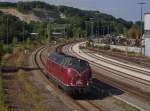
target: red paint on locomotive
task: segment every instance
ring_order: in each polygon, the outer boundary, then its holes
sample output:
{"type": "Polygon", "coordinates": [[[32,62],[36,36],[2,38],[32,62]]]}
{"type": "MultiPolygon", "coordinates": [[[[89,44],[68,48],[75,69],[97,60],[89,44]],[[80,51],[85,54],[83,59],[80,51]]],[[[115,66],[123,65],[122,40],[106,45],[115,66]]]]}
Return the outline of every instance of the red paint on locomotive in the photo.
{"type": "Polygon", "coordinates": [[[88,62],[85,61],[71,56],[60,53],[54,52],[48,54],[47,64],[48,76],[54,80],[56,84],[63,88],[66,92],[70,92],[71,91],[76,90],[76,91],[80,89],[81,90],[87,89],[89,85],[91,78],[91,69],[88,62]]]}

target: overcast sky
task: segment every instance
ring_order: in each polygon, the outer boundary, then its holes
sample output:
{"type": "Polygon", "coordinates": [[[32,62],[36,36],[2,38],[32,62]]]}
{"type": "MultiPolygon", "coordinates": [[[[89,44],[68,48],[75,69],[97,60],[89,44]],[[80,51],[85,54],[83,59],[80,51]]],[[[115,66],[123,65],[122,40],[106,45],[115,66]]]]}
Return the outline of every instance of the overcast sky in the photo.
{"type": "MultiPolygon", "coordinates": [[[[144,7],[144,12],[150,12],[150,0],[42,0],[47,2],[49,2],[47,3],[58,5],[62,5],[71,6],[83,9],[94,10],[99,10],[99,11],[107,13],[112,15],[116,17],[120,17],[125,19],[128,20],[137,21],[135,20],[140,20],[140,7],[137,3],[142,1],[143,2],[147,2],[147,3],[144,7]]],[[[1,1],[9,1],[14,2],[19,0],[0,0],[1,1]]],[[[32,0],[27,0],[30,1],[32,0]]]]}

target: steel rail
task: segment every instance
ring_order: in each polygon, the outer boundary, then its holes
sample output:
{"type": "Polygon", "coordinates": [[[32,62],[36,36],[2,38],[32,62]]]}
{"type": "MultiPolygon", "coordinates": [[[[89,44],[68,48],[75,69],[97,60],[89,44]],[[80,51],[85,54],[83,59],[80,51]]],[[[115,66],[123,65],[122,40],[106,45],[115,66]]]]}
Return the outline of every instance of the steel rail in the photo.
{"type": "MultiPolygon", "coordinates": [[[[39,49],[38,49],[35,54],[34,57],[34,61],[36,65],[40,68],[41,67],[40,64],[39,65],[37,58],[39,53],[39,56],[40,60],[44,67],[46,66],[46,65],[43,60],[42,57],[42,53],[49,47],[43,47],[39,49]]],[[[86,106],[83,105],[79,102],[78,102],[66,94],[61,91],[59,91],[61,90],[56,87],[52,87],[56,90],[60,92],[59,93],[68,98],[69,98],[69,100],[76,104],[78,106],[85,111],[90,111],[90,109],[86,106]]],[[[105,111],[100,107],[96,106],[92,104],[90,104],[92,103],[88,101],[84,101],[86,102],[92,106],[94,108],[98,110],[96,111],[105,111]]],[[[52,84],[45,75],[47,75],[45,74],[47,73],[42,70],[40,70],[43,75],[42,78],[48,82],[50,84],[52,84]]]]}

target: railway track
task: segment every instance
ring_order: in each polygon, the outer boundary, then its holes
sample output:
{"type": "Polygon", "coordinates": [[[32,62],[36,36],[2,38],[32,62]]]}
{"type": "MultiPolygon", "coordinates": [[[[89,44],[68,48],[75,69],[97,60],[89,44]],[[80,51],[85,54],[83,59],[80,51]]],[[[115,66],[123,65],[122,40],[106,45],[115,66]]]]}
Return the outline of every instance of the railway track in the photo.
{"type": "MultiPolygon", "coordinates": [[[[115,73],[117,75],[131,80],[131,79],[138,83],[142,84],[146,86],[150,86],[150,80],[146,80],[135,76],[133,75],[128,74],[117,70],[115,70],[111,68],[109,68],[105,66],[95,63],[97,62],[89,61],[92,62],[96,65],[94,66],[96,66],[107,71],[112,72],[110,73],[115,73]]],[[[133,71],[139,72],[143,74],[143,75],[147,75],[150,76],[150,74],[146,73],[147,74],[143,73],[142,72],[142,70],[138,71],[138,68],[137,71],[135,70],[137,69],[132,68],[134,69],[127,67],[129,66],[125,67],[127,66],[121,66],[121,64],[112,63],[112,62],[105,59],[104,61],[103,58],[100,58],[95,56],[91,54],[89,54],[85,53],[91,57],[95,58],[94,59],[102,61],[107,63],[110,64],[120,67],[133,71]]]]}
{"type": "MultiPolygon", "coordinates": [[[[111,53],[111,54],[108,52],[106,52],[98,50],[93,50],[95,51],[99,53],[100,53],[100,55],[106,54],[105,55],[105,56],[110,57],[114,59],[118,58],[116,59],[125,63],[128,61],[132,61],[130,62],[136,66],[139,66],[145,68],[145,67],[149,69],[150,69],[150,62],[149,64],[150,60],[146,58],[143,58],[145,57],[140,58],[137,56],[138,57],[134,57],[130,56],[132,57],[127,57],[126,55],[122,54],[120,56],[120,53],[114,52],[111,53]]],[[[92,50],[91,48],[90,50],[92,50]]]]}
{"type": "Polygon", "coordinates": [[[86,54],[96,59],[110,64],[124,68],[130,70],[140,73],[144,74],[145,75],[149,75],[150,77],[150,71],[143,68],[141,69],[137,67],[133,67],[126,64],[121,63],[114,60],[108,59],[105,58],[97,54],[94,54],[91,52],[84,51],[86,54]],[[143,70],[142,71],[142,69],[143,69],[143,70]]]}
{"type": "MultiPolygon", "coordinates": [[[[148,74],[149,70],[145,71],[145,70],[141,70],[137,68],[137,69],[132,67],[132,68],[129,66],[122,66],[120,63],[120,65],[116,63],[111,63],[111,61],[105,59],[105,60],[101,60],[104,58],[96,57],[90,54],[89,58],[90,57],[91,57],[97,60],[100,60],[101,62],[104,61],[106,64],[107,62],[109,66],[109,64],[112,66],[124,67],[122,69],[124,68],[130,71],[133,71],[131,73],[133,74],[127,73],[128,72],[124,73],[123,71],[117,70],[107,66],[101,64],[94,61],[89,61],[92,62],[95,64],[100,65],[98,66],[103,66],[107,67],[107,68],[117,72],[119,72],[125,75],[125,74],[132,77],[140,80],[141,80],[145,81],[143,82],[140,82],[144,84],[150,86],[150,79],[148,79],[150,76],[149,77],[150,73],[149,72],[148,74]],[[143,77],[143,79],[141,76],[140,78],[141,74],[143,77]],[[145,84],[144,82],[148,82],[145,84]],[[143,71],[144,73],[141,72],[143,71]],[[137,73],[135,74],[132,73],[137,73]],[[136,76],[139,75],[140,75],[140,76],[136,76]],[[138,73],[139,72],[141,73],[138,73]]],[[[89,55],[89,54],[83,52],[84,54],[89,55]]],[[[89,60],[87,58],[83,57],[84,59],[89,60]]],[[[79,54],[77,55],[81,57],[79,54]]],[[[72,47],[71,50],[73,51],[72,47]]]]}
{"type": "Polygon", "coordinates": [[[46,65],[44,61],[46,60],[46,57],[44,55],[46,54],[43,54],[47,52],[46,51],[48,48],[48,46],[44,46],[46,47],[42,47],[38,49],[34,52],[32,56],[33,60],[33,64],[39,68],[40,68],[41,76],[48,84],[50,88],[51,87],[52,88],[54,92],[52,93],[56,93],[62,101],[66,104],[67,104],[68,107],[71,107],[70,109],[76,111],[105,111],[102,107],[98,106],[97,106],[93,103],[91,101],[85,100],[76,100],[62,92],[61,90],[52,84],[46,76],[45,76],[47,72],[45,67],[46,65]],[[71,106],[75,106],[73,107],[71,106]]]}
{"type": "MultiPolygon", "coordinates": [[[[142,85],[148,87],[150,86],[150,82],[148,81],[144,82],[146,81],[144,79],[142,82],[140,78],[133,77],[135,76],[130,75],[126,76],[128,75],[126,73],[120,74],[119,73],[123,73],[121,72],[117,73],[119,72],[118,71],[110,69],[109,68],[104,66],[92,61],[90,61],[86,58],[81,56],[73,51],[72,46],[73,45],[69,46],[71,45],[67,46],[65,46],[63,50],[65,53],[79,57],[90,62],[92,66],[96,67],[97,71],[99,68],[99,70],[103,70],[103,72],[108,73],[110,73],[114,75],[118,75],[117,76],[125,78],[131,81],[133,81],[137,84],[142,85]]],[[[143,92],[143,91],[138,92],[139,90],[139,88],[133,87],[129,85],[126,82],[126,84],[122,82],[117,81],[112,78],[105,76],[96,71],[93,71],[97,73],[96,76],[98,79],[99,77],[101,81],[102,78],[103,80],[104,81],[109,84],[112,85],[113,85],[122,90],[125,92],[126,92],[138,95],[139,96],[144,98],[149,101],[150,99],[147,98],[149,98],[149,94],[147,92],[143,92]],[[122,85],[115,84],[118,83],[122,85]],[[107,80],[108,79],[110,80],[107,80]],[[132,89],[134,90],[131,90],[132,89]]],[[[101,59],[100,57],[100,59],[98,58],[100,61],[101,59]]],[[[107,62],[106,60],[103,61],[107,62]]],[[[91,53],[90,55],[92,55],[91,53]]],[[[110,64],[110,61],[109,62],[110,64]]]]}

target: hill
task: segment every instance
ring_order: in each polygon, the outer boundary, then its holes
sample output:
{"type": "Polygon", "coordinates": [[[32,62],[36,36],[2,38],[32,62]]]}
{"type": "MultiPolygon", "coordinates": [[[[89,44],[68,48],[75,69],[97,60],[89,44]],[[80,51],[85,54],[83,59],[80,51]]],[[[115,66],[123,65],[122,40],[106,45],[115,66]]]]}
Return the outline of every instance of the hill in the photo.
{"type": "MultiPolygon", "coordinates": [[[[93,23],[94,36],[95,35],[101,35],[109,33],[117,35],[119,34],[126,33],[127,30],[132,27],[133,23],[131,21],[127,21],[121,18],[116,18],[111,15],[106,14],[98,11],[93,11],[83,10],[71,7],[63,6],[56,6],[48,4],[44,2],[38,1],[31,1],[29,2],[20,2],[14,3],[4,2],[0,2],[0,7],[2,12],[8,13],[20,18],[20,19],[25,21],[28,22],[34,21],[38,22],[39,21],[44,23],[45,22],[50,22],[54,24],[69,24],[69,36],[80,36],[78,37],[85,36],[86,33],[89,36],[91,33],[91,22],[94,22],[93,23]],[[91,17],[93,20],[91,21],[91,17]]],[[[43,29],[41,32],[42,32],[45,30],[43,29]]],[[[42,25],[39,27],[43,27],[42,25]]],[[[43,26],[46,27],[46,25],[43,26]]]]}
{"type": "Polygon", "coordinates": [[[84,19],[88,19],[87,20],[92,17],[93,17],[97,20],[106,21],[108,22],[113,20],[118,22],[127,26],[132,24],[130,23],[132,22],[129,22],[125,20],[116,19],[116,18],[110,15],[102,13],[98,11],[91,11],[83,10],[71,7],[63,6],[56,6],[48,4],[44,2],[38,1],[33,1],[29,2],[20,2],[16,3],[4,2],[0,2],[0,8],[15,8],[20,12],[24,14],[30,13],[28,14],[31,14],[32,13],[33,15],[38,17],[39,19],[46,20],[49,18],[57,19],[62,17],[61,16],[62,14],[66,16],[67,17],[79,17],[84,19]]]}
{"type": "Polygon", "coordinates": [[[38,17],[31,13],[25,14],[20,12],[14,8],[0,8],[0,11],[4,13],[10,14],[19,18],[20,20],[25,21],[28,23],[32,21],[40,21],[40,19],[38,17]]]}

